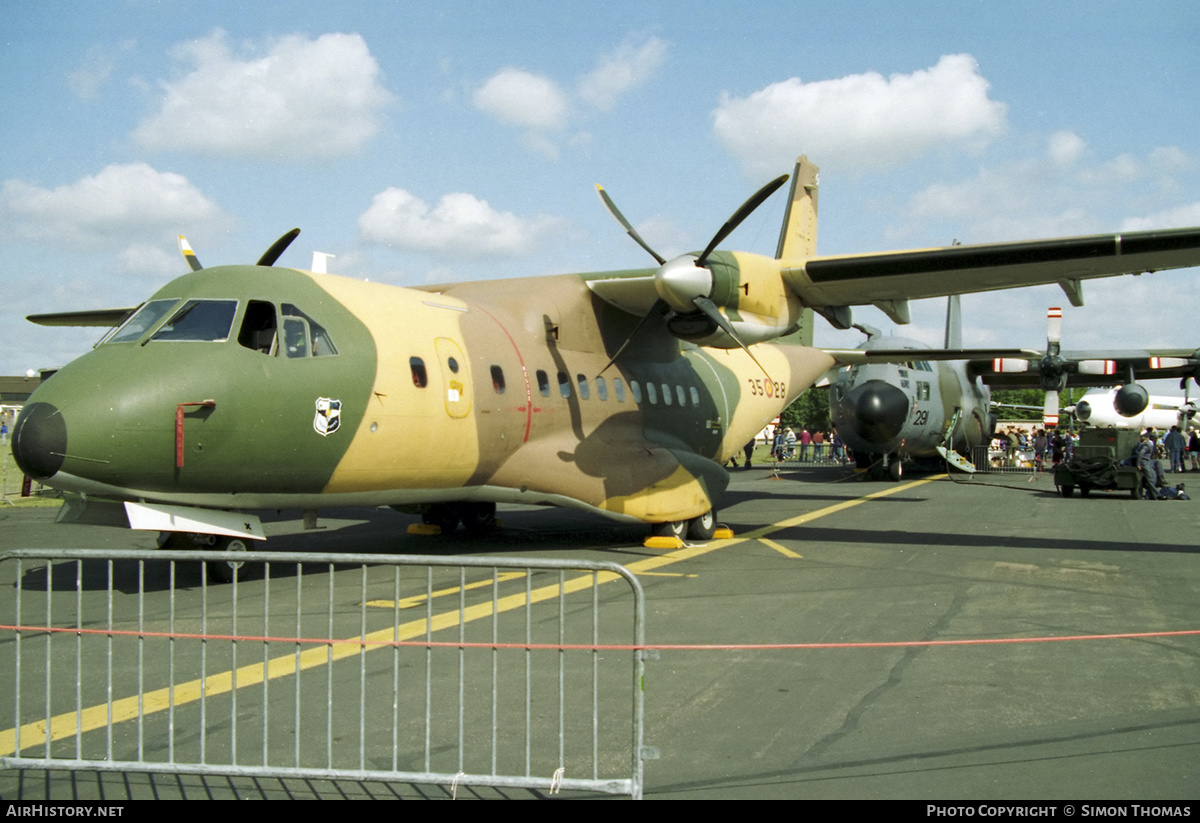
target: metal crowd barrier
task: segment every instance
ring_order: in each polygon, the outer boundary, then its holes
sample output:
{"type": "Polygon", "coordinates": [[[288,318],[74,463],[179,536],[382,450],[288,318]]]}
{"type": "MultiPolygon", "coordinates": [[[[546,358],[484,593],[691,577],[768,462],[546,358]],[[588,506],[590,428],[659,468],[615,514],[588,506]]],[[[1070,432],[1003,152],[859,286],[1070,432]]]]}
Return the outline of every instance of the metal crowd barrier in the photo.
{"type": "Polygon", "coordinates": [[[346,780],[592,791],[642,797],[643,759],[654,751],[643,747],[644,594],[636,578],[618,564],[500,558],[437,558],[395,555],[244,553],[232,584],[209,584],[205,565],[227,562],[224,553],[182,551],[13,550],[0,555],[0,587],[12,590],[10,605],[0,605],[0,691],[11,694],[10,723],[0,720],[0,767],[346,780]]]}

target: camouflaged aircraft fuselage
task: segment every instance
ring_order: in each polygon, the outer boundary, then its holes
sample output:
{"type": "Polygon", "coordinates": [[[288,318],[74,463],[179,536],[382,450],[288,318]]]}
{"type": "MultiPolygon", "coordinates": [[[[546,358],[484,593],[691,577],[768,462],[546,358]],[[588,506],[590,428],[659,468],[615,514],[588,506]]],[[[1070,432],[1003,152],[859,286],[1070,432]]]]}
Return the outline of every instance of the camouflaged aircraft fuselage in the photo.
{"type": "Polygon", "coordinates": [[[415,505],[453,501],[531,502],[579,507],[624,519],[657,522],[687,520],[714,509],[728,481],[723,464],[833,363],[823,351],[799,345],[758,345],[754,351],[773,381],[740,349],[708,349],[682,342],[661,329],[646,329],[616,364],[599,373],[637,320],[589,292],[583,276],[565,275],[522,281],[537,292],[514,288],[514,281],[467,282],[437,289],[409,289],[296,270],[251,266],[206,268],[169,282],[143,305],[153,316],[133,319],[90,352],[65,367],[35,392],[22,418],[20,458],[24,471],[60,489],[107,498],[221,508],[316,508],[339,505],[415,505]]]}

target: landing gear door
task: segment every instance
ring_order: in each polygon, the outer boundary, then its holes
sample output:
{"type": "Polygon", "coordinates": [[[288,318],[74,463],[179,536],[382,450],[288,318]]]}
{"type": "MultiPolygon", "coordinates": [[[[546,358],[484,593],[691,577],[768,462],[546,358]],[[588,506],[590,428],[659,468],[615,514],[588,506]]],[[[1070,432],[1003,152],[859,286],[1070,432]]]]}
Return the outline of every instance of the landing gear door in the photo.
{"type": "Polygon", "coordinates": [[[443,378],[445,407],[450,418],[462,418],[467,416],[471,409],[471,385],[468,361],[459,345],[449,338],[440,337],[435,340],[435,346],[443,378]]]}

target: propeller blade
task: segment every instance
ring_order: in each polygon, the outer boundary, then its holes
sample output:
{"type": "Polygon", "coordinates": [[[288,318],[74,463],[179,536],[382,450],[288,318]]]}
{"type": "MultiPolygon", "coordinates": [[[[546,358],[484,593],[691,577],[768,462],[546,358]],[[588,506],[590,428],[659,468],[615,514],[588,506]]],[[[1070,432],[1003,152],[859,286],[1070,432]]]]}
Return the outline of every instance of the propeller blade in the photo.
{"type": "Polygon", "coordinates": [[[696,265],[703,267],[708,257],[724,239],[736,229],[748,216],[789,179],[789,175],[785,174],[765,185],[742,205],[729,219],[714,236],[698,259],[696,265]]]}
{"type": "Polygon", "coordinates": [[[601,376],[617,360],[630,344],[641,329],[653,317],[662,317],[671,309],[664,299],[658,298],[647,313],[642,317],[626,339],[605,366],[596,375],[601,376]]]}
{"type": "Polygon", "coordinates": [[[601,185],[596,184],[596,188],[601,200],[612,217],[619,223],[629,236],[653,257],[661,265],[667,261],[650,247],[626,219],[601,185]]]}
{"type": "Polygon", "coordinates": [[[1047,340],[1048,344],[1047,353],[1051,355],[1056,355],[1060,352],[1060,347],[1062,328],[1062,311],[1061,307],[1052,307],[1048,309],[1047,340]]]}
{"type": "Polygon", "coordinates": [[[1077,372],[1084,375],[1111,376],[1117,374],[1117,362],[1110,360],[1083,360],[1078,362],[1077,367],[1077,372]]]}
{"type": "Polygon", "coordinates": [[[198,271],[203,268],[187,240],[184,235],[178,235],[178,247],[185,260],[188,264],[192,271],[198,271]]]}
{"type": "Polygon", "coordinates": [[[770,375],[746,345],[741,340],[726,317],[722,315],[713,302],[706,297],[696,297],[693,301],[697,308],[707,316],[744,350],[774,386],[774,382],[770,375]]]}
{"type": "Polygon", "coordinates": [[[294,228],[279,238],[262,256],[255,265],[271,267],[300,233],[300,228],[294,228]]]}
{"type": "Polygon", "coordinates": [[[997,358],[992,361],[992,370],[998,373],[1023,373],[1031,370],[1032,366],[1028,360],[1013,358],[997,358]]]}
{"type": "Polygon", "coordinates": [[[1043,421],[1045,426],[1050,428],[1056,427],[1059,421],[1059,398],[1057,392],[1047,391],[1045,399],[1045,403],[1043,411],[1043,421]]]}

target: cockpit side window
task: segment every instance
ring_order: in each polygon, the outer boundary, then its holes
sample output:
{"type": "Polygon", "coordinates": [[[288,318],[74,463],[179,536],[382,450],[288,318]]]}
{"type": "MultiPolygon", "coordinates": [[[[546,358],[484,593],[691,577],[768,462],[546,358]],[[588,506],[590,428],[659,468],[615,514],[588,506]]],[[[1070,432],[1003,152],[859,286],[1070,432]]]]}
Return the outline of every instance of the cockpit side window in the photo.
{"type": "Polygon", "coordinates": [[[178,301],[176,298],[149,301],[144,304],[113,333],[108,339],[103,341],[108,343],[137,341],[150,329],[157,324],[178,301]]]}
{"type": "Polygon", "coordinates": [[[152,340],[161,341],[223,342],[228,339],[237,307],[237,300],[220,300],[194,299],[188,301],[153,335],[152,340]]]}
{"type": "Polygon", "coordinates": [[[274,354],[276,347],[276,316],[274,304],[258,300],[249,300],[238,336],[238,344],[264,354],[274,354]]]}
{"type": "Polygon", "coordinates": [[[285,303],[281,306],[283,318],[284,342],[288,357],[302,357],[311,356],[316,357],[337,355],[337,350],[327,330],[293,304],[285,303]]]}

